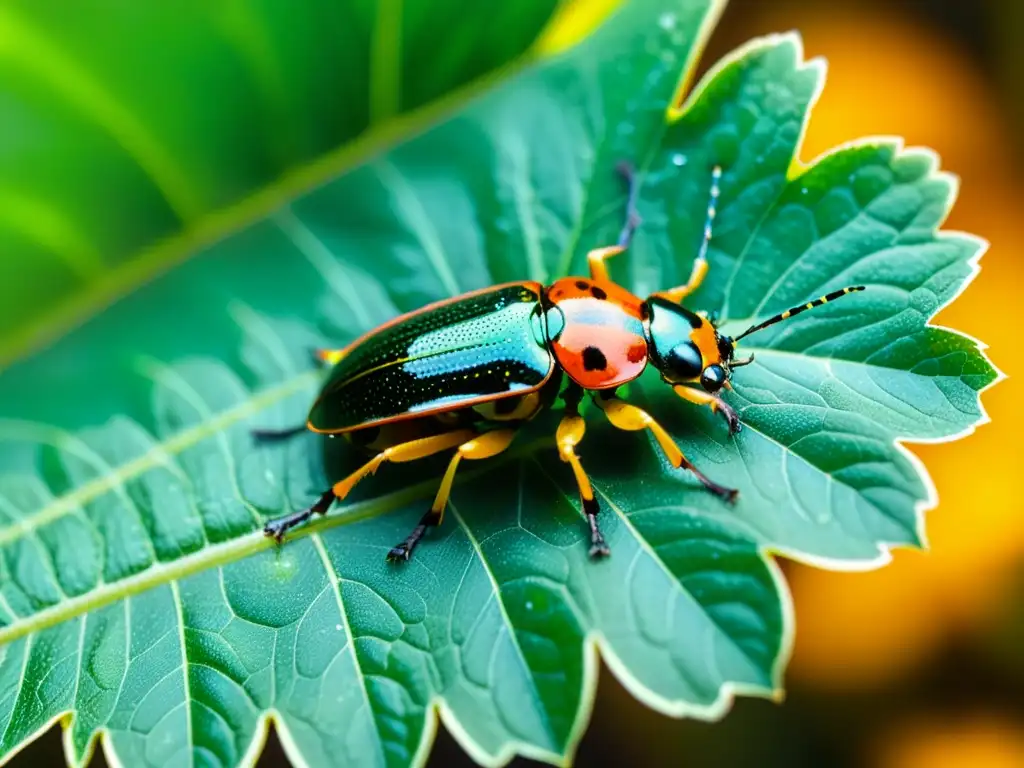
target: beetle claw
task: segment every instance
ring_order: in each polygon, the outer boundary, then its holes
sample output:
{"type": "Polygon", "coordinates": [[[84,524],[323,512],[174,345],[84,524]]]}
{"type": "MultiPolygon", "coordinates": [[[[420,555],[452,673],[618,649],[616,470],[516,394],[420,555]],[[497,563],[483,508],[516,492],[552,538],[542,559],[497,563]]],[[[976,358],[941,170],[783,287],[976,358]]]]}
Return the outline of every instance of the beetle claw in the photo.
{"type": "Polygon", "coordinates": [[[715,483],[702,475],[698,475],[706,489],[727,503],[734,503],[738,497],[739,493],[738,489],[730,488],[715,483]]]}
{"type": "Polygon", "coordinates": [[[611,553],[610,548],[602,537],[594,537],[589,551],[589,558],[596,559],[609,557],[611,553]]]}
{"type": "Polygon", "coordinates": [[[742,424],[738,415],[732,407],[723,401],[718,400],[716,410],[727,422],[729,434],[733,435],[739,432],[742,428],[742,424]]]}
{"type": "Polygon", "coordinates": [[[282,543],[287,529],[284,525],[281,525],[279,521],[271,521],[266,524],[264,528],[264,534],[269,537],[275,539],[278,544],[282,543]]]}
{"type": "Polygon", "coordinates": [[[411,556],[411,548],[405,542],[392,548],[388,553],[386,557],[387,561],[392,562],[407,562],[411,556]]]}

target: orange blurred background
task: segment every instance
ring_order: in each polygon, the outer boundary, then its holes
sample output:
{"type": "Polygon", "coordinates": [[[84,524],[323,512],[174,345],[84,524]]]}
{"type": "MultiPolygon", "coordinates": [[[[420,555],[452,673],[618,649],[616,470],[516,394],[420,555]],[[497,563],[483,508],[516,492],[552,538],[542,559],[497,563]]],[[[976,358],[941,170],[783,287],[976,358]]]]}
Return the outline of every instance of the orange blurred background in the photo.
{"type": "Polygon", "coordinates": [[[628,759],[677,766],[877,766],[881,768],[1024,767],[1024,500],[1019,484],[1024,463],[1024,388],[1016,374],[1024,370],[1024,348],[1015,314],[1024,277],[1024,182],[1024,103],[1024,2],[953,0],[731,0],[705,54],[701,69],[753,36],[795,29],[803,36],[806,57],[824,56],[829,66],[825,90],[812,118],[800,159],[807,162],[839,143],[871,135],[896,135],[939,152],[942,168],[961,177],[960,193],[945,228],[979,234],[991,243],[975,281],[934,320],[983,340],[995,365],[1010,377],[985,393],[982,401],[992,421],[954,443],[908,446],[926,465],[938,490],[939,505],[926,514],[929,551],[895,551],[892,564],[868,573],[834,573],[783,562],[794,595],[797,630],[784,704],[740,700],[721,724],[679,723],[641,710],[608,674],[603,677],[591,732],[581,747],[578,765],[610,764],[628,759]]]}

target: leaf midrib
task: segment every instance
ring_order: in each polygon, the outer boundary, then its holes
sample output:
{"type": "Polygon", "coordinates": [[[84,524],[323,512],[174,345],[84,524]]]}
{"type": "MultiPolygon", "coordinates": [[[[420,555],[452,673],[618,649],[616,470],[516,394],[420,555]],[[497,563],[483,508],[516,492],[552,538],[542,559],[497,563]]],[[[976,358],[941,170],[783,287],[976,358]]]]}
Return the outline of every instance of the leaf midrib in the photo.
{"type": "MultiPolygon", "coordinates": [[[[846,364],[881,371],[896,371],[930,380],[946,378],[964,380],[965,376],[962,372],[958,377],[948,374],[930,375],[905,368],[881,365],[876,362],[826,355],[764,347],[744,346],[743,351],[762,355],[788,357],[827,363],[833,363],[846,364]]],[[[928,325],[925,329],[938,330],[945,330],[935,326],[928,325]]]]}
{"type": "MultiPolygon", "coordinates": [[[[173,561],[156,563],[144,570],[113,583],[105,584],[73,598],[60,602],[26,617],[20,617],[0,630],[0,646],[157,586],[170,583],[206,570],[232,564],[244,558],[278,546],[276,542],[258,529],[247,534],[225,542],[208,546],[173,561]]],[[[436,480],[429,479],[404,489],[350,505],[339,514],[329,514],[308,523],[286,539],[284,545],[296,539],[317,534],[328,529],[376,517],[433,494],[436,490],[436,480]]],[[[535,453],[543,446],[553,446],[552,439],[545,437],[524,444],[517,450],[511,451],[475,470],[460,473],[455,480],[455,485],[460,485],[505,464],[535,453]]]]}
{"type": "MultiPolygon", "coordinates": [[[[449,512],[456,519],[470,543],[473,550],[479,560],[492,589],[492,593],[517,654],[529,680],[530,694],[539,711],[546,715],[542,720],[546,734],[552,744],[558,744],[558,740],[552,730],[548,708],[538,689],[534,672],[530,666],[506,607],[503,595],[496,577],[484,554],[481,544],[454,504],[449,501],[449,512]]],[[[522,483],[522,475],[520,473],[519,492],[521,505],[522,483]]]]}
{"type": "MultiPolygon", "coordinates": [[[[168,455],[176,455],[236,423],[247,418],[316,382],[319,375],[319,371],[306,371],[272,388],[263,391],[234,407],[218,414],[209,421],[182,431],[152,447],[145,453],[135,459],[117,467],[110,473],[90,481],[55,499],[40,510],[19,520],[16,524],[0,530],[0,548],[26,536],[38,529],[74,512],[83,505],[119,487],[150,470],[163,465],[168,455]]],[[[771,355],[791,355],[803,358],[814,357],[859,365],[871,365],[837,358],[823,358],[765,348],[751,347],[752,352],[771,355]]],[[[806,457],[788,448],[761,431],[755,430],[767,439],[805,461],[806,457]]],[[[522,451],[516,451],[511,455],[520,455],[522,451]]]]}
{"type": "Polygon", "coordinates": [[[56,498],[49,504],[36,512],[22,518],[14,525],[0,530],[0,547],[5,546],[75,511],[81,506],[109,492],[113,491],[146,472],[164,464],[167,456],[176,455],[206,439],[215,435],[237,422],[243,420],[315,383],[320,372],[307,371],[276,386],[260,392],[235,406],[216,415],[212,419],[177,433],[165,440],[158,442],[140,456],[115,468],[109,473],[88,482],[56,498]]]}

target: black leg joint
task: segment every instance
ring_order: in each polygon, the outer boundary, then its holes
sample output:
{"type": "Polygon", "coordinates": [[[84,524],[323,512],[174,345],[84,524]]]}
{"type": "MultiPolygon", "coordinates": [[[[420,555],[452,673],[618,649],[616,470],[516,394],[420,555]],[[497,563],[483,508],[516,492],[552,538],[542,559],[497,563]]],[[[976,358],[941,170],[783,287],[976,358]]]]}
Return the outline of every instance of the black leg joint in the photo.
{"type": "Polygon", "coordinates": [[[584,512],[586,516],[590,529],[591,535],[591,546],[589,550],[589,556],[594,559],[610,556],[610,549],[605,540],[599,526],[598,519],[598,515],[600,507],[596,497],[581,499],[584,512]]]}
{"type": "Polygon", "coordinates": [[[565,413],[568,415],[579,415],[579,406],[584,396],[584,391],[582,387],[574,382],[570,382],[566,387],[561,397],[565,405],[565,413]]]}
{"type": "Polygon", "coordinates": [[[271,443],[282,442],[295,437],[309,430],[306,425],[301,425],[284,429],[255,429],[251,431],[251,435],[256,442],[261,443],[271,443]]]}
{"type": "Polygon", "coordinates": [[[264,534],[275,539],[280,543],[289,530],[305,522],[315,514],[322,514],[326,513],[336,498],[333,490],[328,490],[310,507],[269,521],[265,524],[264,534]]]}
{"type": "Polygon", "coordinates": [[[430,510],[425,513],[409,535],[399,544],[389,550],[386,559],[390,562],[404,562],[410,559],[413,551],[424,535],[428,527],[437,527],[441,521],[441,513],[430,510]]]}

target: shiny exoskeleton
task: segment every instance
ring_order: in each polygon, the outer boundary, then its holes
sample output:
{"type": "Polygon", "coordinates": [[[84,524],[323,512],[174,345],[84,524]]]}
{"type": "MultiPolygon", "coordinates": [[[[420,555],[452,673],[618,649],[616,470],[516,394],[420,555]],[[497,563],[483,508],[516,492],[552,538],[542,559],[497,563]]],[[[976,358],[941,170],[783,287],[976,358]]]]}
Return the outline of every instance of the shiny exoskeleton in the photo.
{"type": "Polygon", "coordinates": [[[368,333],[341,350],[320,350],[318,357],[333,367],[303,427],[278,433],[260,432],[262,438],[287,436],[308,429],[317,433],[342,434],[373,455],[366,463],[324,492],[311,507],[269,522],[264,531],[280,541],[287,531],[315,514],[322,514],[383,463],[411,461],[451,450],[453,454],[432,505],[408,537],[388,552],[389,560],[407,560],[428,528],[440,525],[460,460],[489,458],[509,448],[518,427],[562,399],[565,408],[555,438],[560,457],[572,468],[590,533],[590,556],[610,554],[598,523],[599,503],[576,451],[586,429],[578,407],[587,392],[615,427],[626,430],[650,430],[673,467],[688,469],[706,489],[725,500],[735,501],[736,492],[709,479],[685,457],[665,429],[649,413],[616,397],[617,388],[637,378],[651,364],[684,400],[708,406],[726,420],[730,434],[740,430],[740,418],[721,396],[736,368],[752,363],[754,358],[735,359],[735,342],[752,333],[864,287],[848,287],[789,310],[750,327],[734,339],[723,335],[705,314],[682,307],[682,301],[699,287],[708,269],[707,256],[722,170],[714,167],[704,235],[687,284],[641,299],[610,280],[605,260],[625,250],[639,221],[635,206],[637,188],[632,171],[622,167],[629,186],[627,221],[617,244],[588,253],[589,277],[563,277],[547,287],[537,282],[516,282],[486,288],[433,304],[401,316],[368,333]]]}

